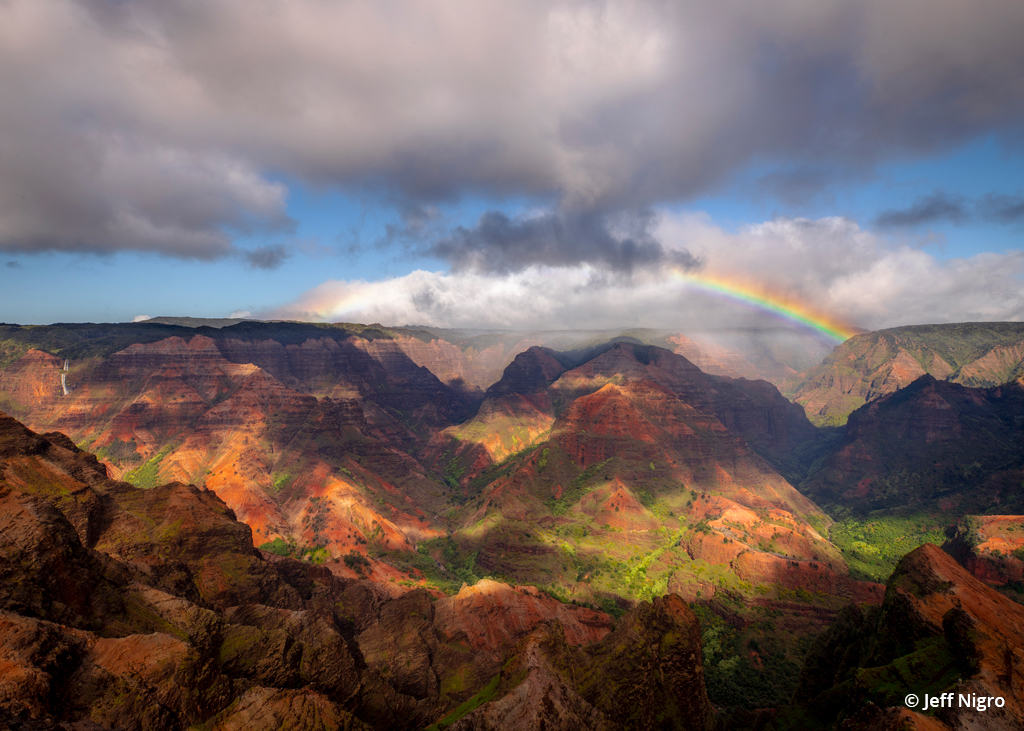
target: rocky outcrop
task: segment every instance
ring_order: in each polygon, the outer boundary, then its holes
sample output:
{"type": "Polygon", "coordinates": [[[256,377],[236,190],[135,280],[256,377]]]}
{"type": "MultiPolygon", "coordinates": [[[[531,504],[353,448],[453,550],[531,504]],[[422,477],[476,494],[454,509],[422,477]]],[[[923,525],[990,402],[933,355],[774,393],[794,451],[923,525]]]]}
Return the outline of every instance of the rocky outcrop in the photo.
{"type": "Polygon", "coordinates": [[[565,374],[552,386],[556,400],[565,392],[574,396],[552,428],[552,439],[583,468],[613,457],[643,464],[671,464],[678,479],[687,484],[714,489],[718,493],[743,504],[749,494],[761,497],[756,507],[777,507],[796,512],[816,512],[816,508],[781,477],[775,469],[752,449],[743,434],[748,430],[785,441],[784,430],[774,430],[764,419],[771,418],[769,410],[754,406],[731,382],[712,381],[683,359],[658,349],[642,350],[619,344],[592,362],[565,374]],[[725,408],[721,405],[725,400],[717,390],[724,389],[736,397],[736,405],[725,408]],[[733,424],[732,428],[719,419],[719,411],[733,424]]]}
{"type": "Polygon", "coordinates": [[[679,596],[670,595],[642,605],[621,620],[614,631],[595,645],[573,651],[568,645],[558,623],[541,625],[516,648],[512,659],[503,667],[496,693],[502,697],[475,709],[449,728],[460,731],[487,731],[505,728],[530,729],[685,729],[699,731],[709,728],[713,713],[705,691],[700,648],[700,624],[679,596]]]}
{"type": "Polygon", "coordinates": [[[513,587],[485,578],[472,586],[464,586],[457,595],[435,601],[435,624],[450,641],[463,641],[476,652],[491,652],[493,648],[510,647],[544,621],[558,620],[567,644],[574,646],[589,645],[602,639],[612,628],[609,616],[590,609],[564,604],[543,594],[533,587],[513,587]]]}
{"type": "Polygon", "coordinates": [[[487,396],[493,398],[513,393],[517,394],[528,395],[544,390],[567,369],[555,356],[555,352],[549,349],[535,346],[517,355],[511,364],[505,368],[501,379],[488,388],[487,396]]]}
{"type": "Polygon", "coordinates": [[[459,480],[465,483],[477,476],[484,470],[533,445],[550,430],[554,417],[550,396],[546,392],[547,387],[566,370],[548,348],[532,347],[518,355],[506,368],[501,379],[489,388],[478,412],[466,422],[446,429],[436,436],[424,456],[442,471],[454,461],[464,465],[459,480]]]}
{"type": "Polygon", "coordinates": [[[610,731],[615,727],[595,708],[578,694],[574,687],[572,667],[577,659],[566,644],[557,622],[539,627],[514,651],[513,658],[503,670],[496,693],[501,699],[487,703],[458,720],[449,727],[453,731],[499,731],[503,729],[549,729],[553,731],[575,731],[579,729],[610,731]]]}
{"type": "Polygon", "coordinates": [[[609,383],[621,384],[644,380],[658,384],[686,404],[702,413],[710,414],[733,434],[742,437],[777,468],[785,471],[790,468],[785,456],[818,439],[819,435],[798,406],[785,399],[773,385],[763,381],[751,381],[708,375],[684,358],[660,348],[620,343],[579,367],[565,373],[551,386],[555,402],[565,404],[583,395],[592,393],[609,383]]]}
{"type": "Polygon", "coordinates": [[[670,594],[643,604],[618,623],[614,631],[588,652],[591,662],[581,667],[578,682],[582,696],[596,706],[617,728],[630,729],[670,728],[699,730],[709,727],[712,711],[704,686],[699,621],[683,600],[675,595],[670,594]]]}
{"type": "Polygon", "coordinates": [[[882,607],[865,612],[855,606],[848,607],[831,629],[821,636],[809,652],[795,701],[818,717],[821,724],[845,715],[842,728],[892,730],[910,727],[943,731],[968,728],[1017,729],[1024,725],[1024,637],[1019,629],[1024,625],[1024,608],[985,586],[936,546],[927,543],[904,557],[890,579],[882,607]],[[951,692],[955,701],[925,715],[921,707],[925,695],[937,696],[951,692]],[[1001,699],[986,710],[960,701],[960,697],[1001,699]],[[914,708],[906,708],[905,694],[916,693],[920,703],[914,708]]]}

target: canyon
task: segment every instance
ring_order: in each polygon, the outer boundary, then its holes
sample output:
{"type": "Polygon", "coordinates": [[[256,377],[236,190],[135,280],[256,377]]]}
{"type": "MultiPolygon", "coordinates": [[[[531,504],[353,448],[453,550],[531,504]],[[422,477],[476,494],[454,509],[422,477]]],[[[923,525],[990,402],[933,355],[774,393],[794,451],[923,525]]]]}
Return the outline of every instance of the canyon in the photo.
{"type": "MultiPolygon", "coordinates": [[[[807,688],[799,668],[816,656],[811,641],[870,626],[889,614],[903,556],[948,526],[942,555],[927,554],[928,569],[985,596],[971,622],[984,622],[992,602],[1020,598],[1021,496],[1024,397],[1011,324],[980,327],[956,348],[949,328],[900,329],[856,336],[814,366],[821,345],[799,352],[801,339],[724,336],[638,331],[611,333],[480,333],[358,325],[228,322],[210,326],[169,321],[126,326],[0,327],[0,408],[3,412],[5,516],[5,658],[13,681],[0,687],[0,697],[19,704],[7,723],[95,721],[101,727],[153,726],[231,728],[300,719],[297,728],[357,728],[652,728],[668,717],[675,728],[786,728],[810,708],[825,728],[841,715],[853,720],[859,695],[837,712],[815,706],[825,687],[807,688]],[[921,526],[880,564],[872,539],[907,523],[921,526]],[[615,694],[630,698],[636,717],[620,717],[615,694]],[[652,657],[635,649],[652,642],[662,649],[652,657]],[[185,690],[201,676],[210,693],[185,690]],[[844,409],[842,427],[821,427],[844,409]]],[[[922,721],[859,715],[855,729],[922,721]]],[[[943,627],[943,618],[914,612],[916,624],[943,627]]],[[[901,655],[887,651],[870,662],[899,663],[901,655]]]]}

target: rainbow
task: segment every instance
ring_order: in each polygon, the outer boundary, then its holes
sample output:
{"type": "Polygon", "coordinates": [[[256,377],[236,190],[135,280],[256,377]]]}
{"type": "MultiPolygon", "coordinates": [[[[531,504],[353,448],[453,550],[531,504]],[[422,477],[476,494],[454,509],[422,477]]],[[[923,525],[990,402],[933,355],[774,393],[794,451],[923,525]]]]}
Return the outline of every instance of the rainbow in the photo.
{"type": "Polygon", "coordinates": [[[840,323],[830,316],[815,312],[799,302],[767,293],[762,289],[742,284],[709,274],[696,274],[677,269],[673,269],[672,277],[688,286],[724,296],[734,301],[751,306],[780,318],[811,329],[833,340],[841,342],[857,334],[858,331],[840,323]]]}

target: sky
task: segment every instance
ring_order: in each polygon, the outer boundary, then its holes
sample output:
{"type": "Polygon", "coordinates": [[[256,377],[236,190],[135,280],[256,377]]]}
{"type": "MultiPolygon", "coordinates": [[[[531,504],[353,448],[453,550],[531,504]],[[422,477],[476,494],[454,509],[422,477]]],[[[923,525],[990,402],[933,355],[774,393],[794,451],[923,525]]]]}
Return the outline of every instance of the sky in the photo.
{"type": "Polygon", "coordinates": [[[776,314],[700,285],[710,281],[800,310],[834,326],[873,329],[909,324],[1024,319],[1024,5],[1018,0],[719,0],[715,1],[349,0],[5,0],[0,12],[0,322],[121,322],[161,315],[345,321],[474,328],[745,327],[782,323],[776,314]]]}

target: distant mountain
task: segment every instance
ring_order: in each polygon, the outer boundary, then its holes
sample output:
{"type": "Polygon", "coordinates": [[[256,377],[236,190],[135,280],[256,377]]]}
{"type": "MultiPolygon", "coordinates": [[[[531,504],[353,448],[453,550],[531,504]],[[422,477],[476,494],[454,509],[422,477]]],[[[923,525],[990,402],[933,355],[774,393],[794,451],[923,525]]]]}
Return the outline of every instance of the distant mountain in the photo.
{"type": "Polygon", "coordinates": [[[888,514],[918,510],[955,515],[984,512],[1024,513],[1024,492],[1020,487],[1024,474],[1024,384],[1016,382],[993,388],[975,389],[923,375],[897,391],[886,394],[851,413],[840,440],[800,486],[801,491],[832,513],[863,515],[876,510],[888,514]]]}
{"type": "Polygon", "coordinates": [[[820,364],[784,382],[780,387],[785,394],[804,407],[810,420],[818,425],[842,425],[850,413],[864,404],[909,384],[926,373],[940,379],[975,387],[987,387],[1009,382],[1024,376],[1024,323],[969,323],[899,327],[855,336],[839,346],[820,364]]]}
{"type": "Polygon", "coordinates": [[[568,363],[579,364],[595,356],[611,342],[628,342],[665,348],[685,357],[709,374],[756,380],[762,379],[778,385],[786,378],[818,364],[831,351],[832,346],[806,330],[783,328],[693,330],[682,333],[677,331],[636,328],[587,331],[486,332],[421,327],[417,328],[393,328],[397,332],[427,340],[437,338],[456,345],[479,370],[491,367],[489,384],[498,381],[504,367],[520,352],[531,346],[543,346],[564,354],[568,363]],[[495,357],[500,353],[504,360],[495,357]]]}

